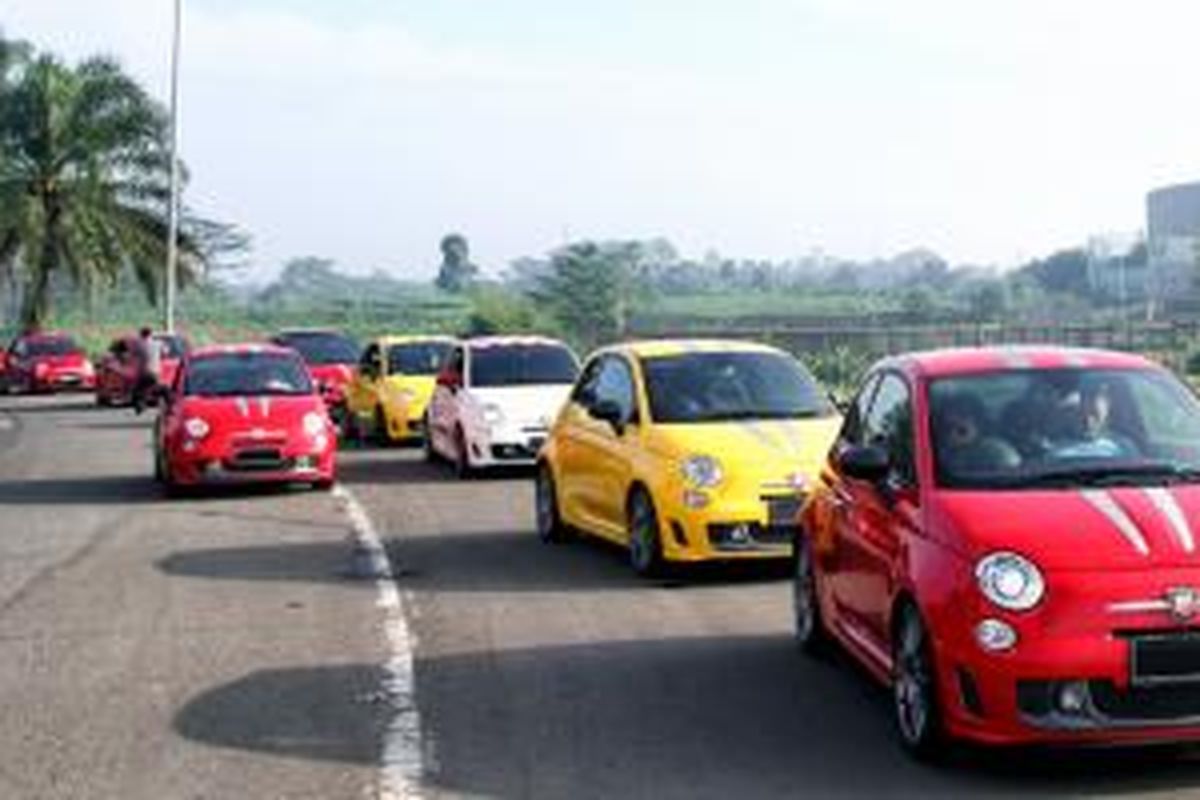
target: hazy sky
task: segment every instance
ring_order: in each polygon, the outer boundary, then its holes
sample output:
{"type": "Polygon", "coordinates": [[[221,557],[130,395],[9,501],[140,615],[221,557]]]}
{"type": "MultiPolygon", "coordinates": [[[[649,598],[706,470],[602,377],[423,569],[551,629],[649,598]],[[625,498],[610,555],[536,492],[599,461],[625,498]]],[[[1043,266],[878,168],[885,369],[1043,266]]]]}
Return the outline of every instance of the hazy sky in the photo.
{"type": "MultiPolygon", "coordinates": [[[[1104,0],[713,0],[185,0],[183,154],[195,176],[186,201],[210,215],[242,224],[255,238],[254,262],[264,275],[292,255],[321,254],[358,269],[380,267],[419,278],[434,274],[440,235],[455,229],[468,235],[477,262],[494,271],[518,255],[544,253],[565,238],[666,236],[684,251],[782,259],[812,250],[868,258],[924,244],[954,261],[1005,265],[1102,231],[1140,229],[1147,188],[1200,177],[1199,4],[1192,0],[1109,3],[1104,0]]],[[[165,98],[171,0],[0,0],[0,24],[6,33],[73,57],[98,51],[114,54],[165,98]]]]}

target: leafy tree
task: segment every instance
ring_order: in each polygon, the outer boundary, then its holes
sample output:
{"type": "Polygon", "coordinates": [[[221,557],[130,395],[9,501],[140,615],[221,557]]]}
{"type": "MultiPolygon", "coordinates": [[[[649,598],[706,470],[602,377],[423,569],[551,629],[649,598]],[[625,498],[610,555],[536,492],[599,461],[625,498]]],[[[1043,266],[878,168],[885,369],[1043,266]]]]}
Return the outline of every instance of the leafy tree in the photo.
{"type": "Polygon", "coordinates": [[[636,242],[612,243],[601,246],[590,241],[570,245],[552,254],[550,270],[540,281],[532,297],[545,305],[565,330],[571,333],[581,346],[588,348],[613,340],[623,333],[630,299],[631,267],[637,260],[639,252],[636,242]]]}
{"type": "Polygon", "coordinates": [[[477,276],[478,268],[470,261],[468,241],[461,234],[451,233],[442,238],[440,245],[442,260],[435,284],[446,292],[461,293],[467,289],[477,276]]]}
{"type": "Polygon", "coordinates": [[[1046,290],[1058,292],[1071,292],[1083,295],[1089,292],[1088,275],[1088,254],[1084,249],[1075,248],[1057,251],[1044,259],[1031,261],[1020,269],[1019,273],[1029,275],[1046,290]]]}
{"type": "MultiPolygon", "coordinates": [[[[170,156],[167,147],[167,114],[113,60],[93,57],[72,68],[50,55],[25,56],[28,51],[7,41],[0,49],[0,253],[0,262],[21,271],[23,283],[22,322],[37,326],[48,315],[53,277],[65,271],[76,285],[112,284],[123,270],[131,268],[152,303],[157,297],[167,252],[170,156]]],[[[184,283],[198,275],[220,248],[238,246],[225,227],[185,216],[178,236],[180,277],[184,283]]]]}

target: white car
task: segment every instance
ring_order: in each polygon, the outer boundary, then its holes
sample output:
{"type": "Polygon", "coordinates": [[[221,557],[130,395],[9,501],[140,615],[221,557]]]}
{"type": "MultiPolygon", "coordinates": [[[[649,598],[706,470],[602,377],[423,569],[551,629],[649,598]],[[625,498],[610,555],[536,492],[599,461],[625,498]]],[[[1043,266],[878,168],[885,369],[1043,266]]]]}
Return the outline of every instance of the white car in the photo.
{"type": "Polygon", "coordinates": [[[569,395],[579,370],[578,360],[568,346],[554,339],[528,336],[490,336],[466,340],[458,344],[437,379],[437,384],[427,412],[425,447],[429,460],[446,459],[454,464],[459,475],[464,478],[477,469],[496,466],[532,466],[554,420],[569,395]]]}

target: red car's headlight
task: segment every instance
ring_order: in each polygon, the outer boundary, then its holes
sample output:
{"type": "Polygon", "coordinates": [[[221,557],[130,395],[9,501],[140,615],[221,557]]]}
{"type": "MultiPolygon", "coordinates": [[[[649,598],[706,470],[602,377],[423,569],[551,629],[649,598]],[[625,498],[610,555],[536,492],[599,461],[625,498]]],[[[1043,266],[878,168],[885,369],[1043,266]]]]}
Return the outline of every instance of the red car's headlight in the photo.
{"type": "Polygon", "coordinates": [[[204,419],[197,417],[192,417],[185,420],[183,424],[184,431],[192,440],[199,440],[205,438],[210,432],[210,426],[204,419]]]}
{"type": "Polygon", "coordinates": [[[996,552],[983,557],[976,566],[975,573],[980,590],[988,600],[1000,608],[1016,611],[1025,611],[1033,608],[1040,602],[1045,592],[1045,582],[1041,572],[1033,562],[1021,555],[1011,552],[996,552]]]}
{"type": "Polygon", "coordinates": [[[325,433],[327,426],[327,422],[324,416],[317,412],[309,412],[303,417],[302,424],[304,432],[309,436],[314,438],[325,433]]]}

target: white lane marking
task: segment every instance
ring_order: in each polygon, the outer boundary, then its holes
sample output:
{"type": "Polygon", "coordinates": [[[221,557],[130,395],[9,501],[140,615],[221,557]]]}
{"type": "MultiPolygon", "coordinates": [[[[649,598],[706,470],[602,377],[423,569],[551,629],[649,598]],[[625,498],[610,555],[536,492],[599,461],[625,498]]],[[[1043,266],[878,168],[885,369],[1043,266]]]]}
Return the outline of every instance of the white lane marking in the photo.
{"type": "Polygon", "coordinates": [[[1193,533],[1185,515],[1168,489],[1161,487],[1150,487],[1143,490],[1158,510],[1167,520],[1175,536],[1183,550],[1189,554],[1195,551],[1195,543],[1193,533]]]}
{"type": "Polygon", "coordinates": [[[380,800],[415,800],[423,797],[424,751],[420,714],[416,703],[414,665],[415,638],[408,625],[401,595],[395,581],[396,575],[377,530],[363,507],[351,492],[340,483],[333,488],[333,496],[350,521],[356,547],[369,562],[371,574],[375,576],[378,608],[382,611],[384,636],[387,652],[382,690],[391,708],[392,716],[385,726],[381,770],[376,797],[380,800]]]}
{"type": "Polygon", "coordinates": [[[1149,548],[1143,535],[1124,510],[1117,503],[1107,491],[1098,489],[1088,489],[1081,492],[1083,498],[1110,521],[1139,553],[1145,556],[1149,556],[1149,548]]]}
{"type": "Polygon", "coordinates": [[[12,430],[15,426],[15,422],[12,417],[6,414],[0,414],[0,431],[7,431],[12,430]]]}

